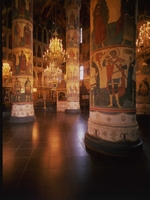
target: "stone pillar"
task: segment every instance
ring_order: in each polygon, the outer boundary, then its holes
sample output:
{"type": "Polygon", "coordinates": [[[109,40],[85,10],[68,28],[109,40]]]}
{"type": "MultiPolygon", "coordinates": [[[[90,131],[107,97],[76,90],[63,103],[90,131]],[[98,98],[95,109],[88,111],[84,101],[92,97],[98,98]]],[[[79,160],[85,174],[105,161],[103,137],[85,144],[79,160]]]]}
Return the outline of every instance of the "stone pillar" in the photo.
{"type": "Polygon", "coordinates": [[[73,0],[67,0],[65,1],[66,15],[66,51],[68,55],[68,58],[66,62],[66,78],[67,98],[67,107],[65,111],[67,113],[78,113],[80,112],[79,95],[79,49],[79,25],[81,1],[79,0],[71,1],[73,0]]]}
{"type": "Polygon", "coordinates": [[[19,0],[13,0],[12,3],[12,58],[13,56],[12,69],[13,95],[12,104],[12,108],[11,113],[10,122],[15,123],[20,123],[36,121],[35,120],[33,101],[33,1],[19,0]]]}
{"type": "Polygon", "coordinates": [[[126,156],[138,154],[143,151],[143,146],[138,134],[138,124],[136,120],[135,89],[135,84],[134,73],[136,65],[135,62],[135,35],[136,30],[135,15],[136,0],[123,1],[117,0],[91,0],[90,9],[90,32],[91,36],[90,47],[91,51],[90,64],[90,82],[91,86],[90,97],[90,109],[88,123],[88,130],[85,136],[85,143],[86,147],[105,154],[120,156],[126,156]]]}

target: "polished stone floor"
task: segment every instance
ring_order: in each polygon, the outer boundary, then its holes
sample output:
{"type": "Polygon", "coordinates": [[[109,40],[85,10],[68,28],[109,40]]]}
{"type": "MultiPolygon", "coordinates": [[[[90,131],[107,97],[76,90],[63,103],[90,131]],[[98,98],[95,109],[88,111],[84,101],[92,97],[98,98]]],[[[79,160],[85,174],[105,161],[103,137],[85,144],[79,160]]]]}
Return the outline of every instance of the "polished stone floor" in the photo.
{"type": "Polygon", "coordinates": [[[143,142],[143,153],[133,157],[117,157],[95,153],[86,150],[84,142],[85,132],[87,131],[88,111],[84,110],[79,114],[75,114],[57,113],[50,110],[46,111],[38,109],[39,110],[35,110],[36,121],[31,123],[17,124],[13,124],[9,122],[9,116],[3,116],[3,130],[2,134],[3,150],[3,166],[2,170],[3,180],[2,179],[3,187],[3,200],[135,200],[150,200],[150,121],[139,118],[139,125],[140,137],[143,142]]]}

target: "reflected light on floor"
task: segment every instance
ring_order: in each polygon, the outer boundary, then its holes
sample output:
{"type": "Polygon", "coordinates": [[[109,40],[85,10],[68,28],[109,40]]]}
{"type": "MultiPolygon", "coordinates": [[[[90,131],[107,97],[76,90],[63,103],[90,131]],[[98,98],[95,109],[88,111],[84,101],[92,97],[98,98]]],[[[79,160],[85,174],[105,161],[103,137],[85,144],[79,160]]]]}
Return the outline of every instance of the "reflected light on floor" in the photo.
{"type": "Polygon", "coordinates": [[[39,134],[38,136],[39,130],[38,123],[34,123],[34,125],[32,131],[32,142],[37,142],[38,138],[39,134]]]}
{"type": "Polygon", "coordinates": [[[3,158],[8,159],[6,158],[10,159],[11,157],[11,163],[10,161],[8,166],[8,164],[4,165],[3,169],[6,170],[11,170],[13,168],[15,160],[15,157],[12,156],[14,152],[13,149],[9,148],[11,149],[8,148],[8,150],[3,152],[3,158]]]}
{"type": "Polygon", "coordinates": [[[49,139],[49,144],[50,144],[54,147],[55,145],[55,148],[61,147],[59,146],[63,144],[61,144],[62,142],[61,137],[58,136],[59,131],[60,131],[57,127],[53,127],[50,132],[53,133],[53,136],[49,137],[48,141],[49,139]]]}

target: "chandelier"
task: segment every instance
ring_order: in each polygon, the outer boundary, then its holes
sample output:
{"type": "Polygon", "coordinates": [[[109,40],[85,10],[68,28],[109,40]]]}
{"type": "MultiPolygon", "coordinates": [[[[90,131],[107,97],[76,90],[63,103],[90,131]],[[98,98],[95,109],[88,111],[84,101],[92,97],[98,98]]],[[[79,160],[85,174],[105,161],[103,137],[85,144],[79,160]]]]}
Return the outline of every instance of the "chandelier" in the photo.
{"type": "Polygon", "coordinates": [[[12,76],[12,72],[10,71],[11,69],[8,63],[3,63],[2,72],[3,77],[7,78],[12,76]]]}
{"type": "Polygon", "coordinates": [[[48,67],[47,65],[47,67],[44,71],[44,76],[48,77],[49,81],[49,83],[56,83],[61,82],[62,78],[62,71],[59,67],[55,67],[54,63],[50,63],[48,67]]]}
{"type": "Polygon", "coordinates": [[[46,62],[51,63],[56,67],[57,67],[62,64],[66,62],[67,56],[67,54],[63,48],[62,41],[61,39],[57,38],[57,34],[58,36],[56,29],[53,35],[55,36],[50,40],[50,42],[49,47],[46,52],[44,52],[43,58],[46,62]]]}
{"type": "Polygon", "coordinates": [[[137,54],[143,56],[144,59],[149,60],[150,58],[150,21],[148,21],[142,25],[139,30],[139,34],[137,40],[136,39],[137,54]]]}

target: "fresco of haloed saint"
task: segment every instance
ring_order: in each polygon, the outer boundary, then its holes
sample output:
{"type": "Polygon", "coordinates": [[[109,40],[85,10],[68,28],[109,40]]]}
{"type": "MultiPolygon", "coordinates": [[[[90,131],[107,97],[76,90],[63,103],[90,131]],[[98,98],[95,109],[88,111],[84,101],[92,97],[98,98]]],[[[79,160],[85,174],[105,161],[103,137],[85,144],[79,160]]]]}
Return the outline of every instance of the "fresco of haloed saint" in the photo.
{"type": "Polygon", "coordinates": [[[78,84],[69,84],[67,88],[67,101],[69,101],[78,102],[79,100],[79,89],[78,84]]]}
{"type": "Polygon", "coordinates": [[[72,68],[68,67],[70,68],[67,68],[67,80],[68,82],[72,81],[73,77],[73,75],[72,68]]]}
{"type": "Polygon", "coordinates": [[[70,10],[68,16],[66,18],[66,24],[67,30],[69,30],[78,29],[79,27],[78,28],[79,24],[79,20],[78,13],[76,10],[70,10]]]}
{"type": "Polygon", "coordinates": [[[13,65],[12,70],[12,75],[32,75],[33,73],[33,66],[32,59],[33,55],[32,57],[32,53],[31,51],[21,50],[23,49],[15,51],[14,50],[12,57],[12,61],[13,65]]]}
{"type": "Polygon", "coordinates": [[[78,102],[79,98],[79,69],[75,67],[68,67],[67,72],[67,101],[69,101],[78,102]]]}
{"type": "Polygon", "coordinates": [[[12,15],[13,19],[15,19],[17,18],[30,20],[33,18],[33,1],[25,0],[14,0],[12,1],[13,13],[13,17],[12,15]]]}
{"type": "Polygon", "coordinates": [[[77,67],[79,60],[79,53],[78,49],[73,48],[69,48],[68,53],[68,58],[67,63],[72,65],[76,65],[77,67]]]}
{"type": "Polygon", "coordinates": [[[31,77],[17,77],[13,79],[13,102],[31,102],[32,100],[32,87],[33,81],[31,77]]]}
{"type": "Polygon", "coordinates": [[[100,51],[96,52],[92,55],[91,63],[91,67],[90,72],[91,70],[90,79],[91,90],[90,99],[91,105],[112,108],[112,107],[121,108],[134,107],[135,105],[135,56],[133,50],[129,48],[120,47],[118,48],[107,48],[100,51]]]}
{"type": "Polygon", "coordinates": [[[142,103],[146,104],[144,103],[150,104],[150,63],[149,65],[143,61],[143,60],[142,58],[139,62],[141,63],[138,63],[138,60],[137,63],[136,80],[136,103],[142,103]]]}
{"type": "Polygon", "coordinates": [[[13,23],[12,38],[12,42],[13,48],[19,47],[32,48],[32,42],[33,44],[32,39],[33,41],[32,37],[33,33],[32,28],[33,30],[32,25],[29,25],[31,24],[25,21],[23,21],[15,20],[13,23]]]}
{"type": "Polygon", "coordinates": [[[67,32],[67,36],[66,39],[67,37],[66,42],[67,48],[72,47],[78,47],[79,43],[79,34],[77,30],[71,30],[67,32]]]}
{"type": "Polygon", "coordinates": [[[134,44],[135,36],[135,22],[134,15],[135,17],[134,11],[135,13],[134,6],[134,2],[131,0],[118,0],[114,1],[106,0],[93,0],[91,4],[91,12],[90,10],[91,20],[91,50],[93,50],[110,45],[123,44],[132,45],[134,44]],[[100,29],[98,28],[101,27],[100,29]]]}

